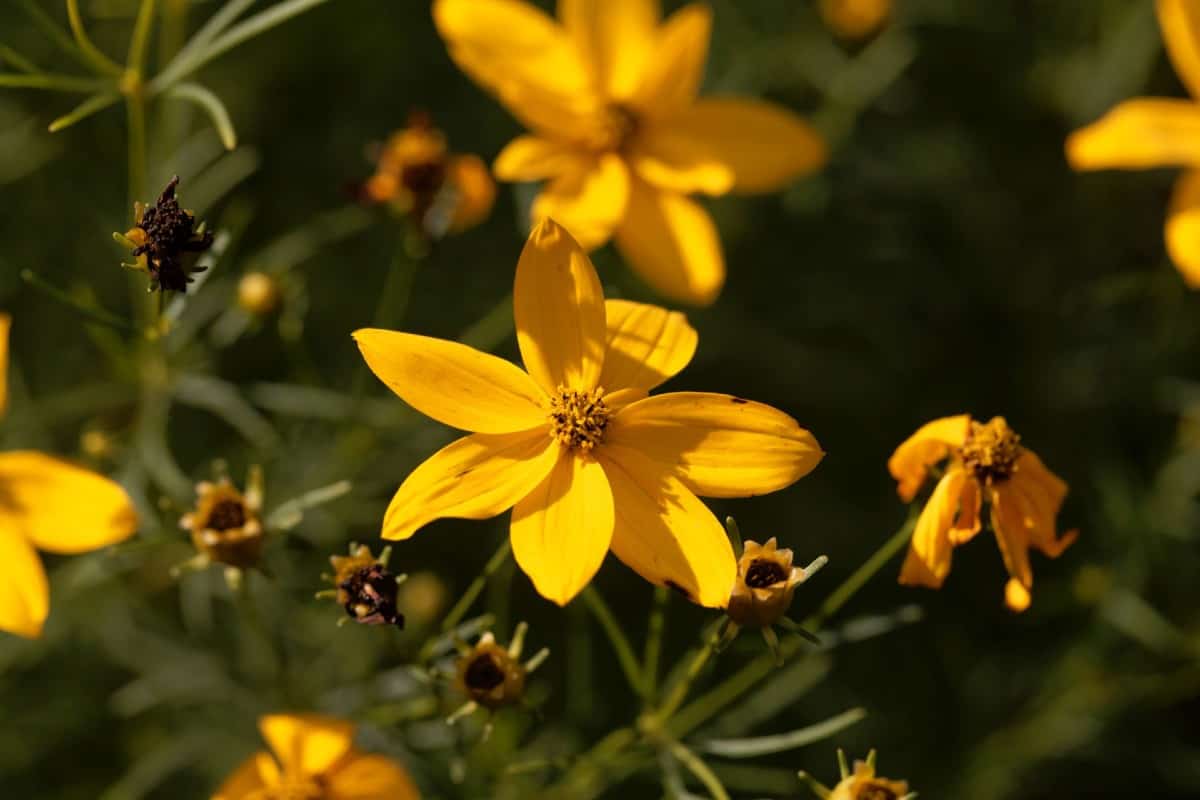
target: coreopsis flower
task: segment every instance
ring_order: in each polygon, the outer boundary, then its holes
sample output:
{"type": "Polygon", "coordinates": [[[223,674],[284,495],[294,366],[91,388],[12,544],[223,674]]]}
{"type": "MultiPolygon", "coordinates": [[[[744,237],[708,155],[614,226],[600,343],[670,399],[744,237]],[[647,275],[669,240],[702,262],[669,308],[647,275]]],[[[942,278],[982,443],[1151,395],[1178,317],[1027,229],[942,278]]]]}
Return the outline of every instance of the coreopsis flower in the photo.
{"type": "Polygon", "coordinates": [[[114,234],[115,239],[130,249],[134,262],[124,266],[150,274],[150,290],[185,292],[195,273],[201,272],[207,268],[196,266],[196,257],[213,245],[213,235],[203,222],[197,223],[194,213],[181,207],[176,196],[179,180],[177,176],[171,179],[153,206],[135,203],[135,226],[122,234],[114,234]]]}
{"type": "Polygon", "coordinates": [[[201,480],[196,486],[197,499],[195,508],[180,519],[180,527],[190,532],[192,541],[197,550],[207,561],[241,569],[257,566],[262,553],[264,541],[264,529],[260,516],[263,500],[261,471],[252,469],[248,480],[245,494],[238,490],[227,477],[214,482],[201,480]]]}
{"type": "Polygon", "coordinates": [[[345,610],[349,618],[361,624],[375,625],[388,624],[404,629],[404,616],[397,609],[398,577],[386,569],[390,551],[386,548],[377,559],[366,545],[352,545],[348,556],[331,556],[330,561],[335,571],[331,579],[336,588],[335,599],[345,610]]]}
{"type": "Polygon", "coordinates": [[[490,212],[495,198],[495,185],[485,163],[475,154],[450,154],[444,134],[434,127],[428,115],[416,112],[411,118],[408,127],[394,133],[380,150],[375,173],[363,184],[362,195],[369,202],[387,205],[413,222],[416,229],[427,238],[439,238],[448,233],[459,232],[482,222],[490,212]]]}
{"type": "Polygon", "coordinates": [[[892,0],[821,0],[819,7],[823,21],[837,35],[846,39],[857,40],[869,37],[881,28],[891,13],[892,0]]]}
{"type": "Polygon", "coordinates": [[[730,619],[740,626],[765,628],[780,620],[790,607],[796,587],[807,579],[806,570],[793,565],[793,552],[789,549],[777,549],[776,537],[771,537],[764,546],[748,539],[738,563],[738,569],[726,612],[730,619]]]}
{"type": "Polygon", "coordinates": [[[434,0],[433,16],[455,62],[496,97],[532,132],[512,141],[495,160],[493,171],[502,181],[550,181],[532,205],[533,221],[553,216],[589,251],[612,239],[636,273],[665,297],[694,304],[709,304],[718,296],[726,277],[719,234],[707,212],[688,195],[772,191],[825,162],[826,144],[806,122],[778,105],[743,97],[699,97],[712,25],[711,8],[701,3],[689,4],[661,23],[657,0],[559,0],[557,21],[523,0],[434,0]]]}
{"type": "Polygon", "coordinates": [[[1190,99],[1140,97],[1120,103],[1095,123],[1071,134],[1066,143],[1066,153],[1071,166],[1078,170],[1117,169],[1150,169],[1166,167],[1186,167],[1175,184],[1165,223],[1165,241],[1168,254],[1189,286],[1200,289],[1200,139],[1195,135],[1200,126],[1200,8],[1194,0],[1156,0],[1156,9],[1169,57],[1179,77],[1192,95],[1190,99]]]}
{"type": "Polygon", "coordinates": [[[689,392],[646,397],[650,390],[681,370],[693,356],[698,336],[683,316],[651,305],[605,300],[594,268],[576,241],[552,219],[535,226],[518,263],[514,289],[514,313],[518,344],[526,369],[461,344],[401,332],[365,329],[354,334],[365,360],[377,376],[412,407],[448,425],[473,432],[442,449],[414,471],[395,494],[382,523],[384,539],[405,540],[426,524],[441,517],[484,519],[513,508],[509,533],[516,561],[544,597],[565,605],[588,583],[609,551],[652,583],[671,586],[702,606],[725,607],[737,571],[733,551],[720,523],[696,496],[746,497],[784,488],[813,469],[823,455],[815,439],[789,416],[773,408],[730,395],[689,392]]]}
{"type": "Polygon", "coordinates": [[[348,721],[311,714],[276,714],[259,718],[259,729],[269,748],[250,757],[229,777],[213,796],[213,800],[417,800],[421,795],[407,772],[391,759],[361,751],[353,745],[354,725],[348,721]]]}
{"type": "MultiPolygon", "coordinates": [[[[136,531],[139,519],[128,496],[118,484],[104,476],[36,451],[13,451],[0,454],[0,629],[28,638],[39,637],[49,610],[49,585],[36,549],[58,554],[78,554],[124,541],[136,531]]],[[[6,408],[6,379],[10,317],[0,314],[0,416],[6,408]]]]}
{"type": "Polygon", "coordinates": [[[852,772],[849,767],[843,751],[839,749],[838,756],[841,778],[832,791],[803,771],[798,776],[807,783],[817,795],[825,800],[913,800],[917,795],[909,790],[907,782],[892,780],[878,776],[876,770],[876,752],[872,750],[865,761],[855,761],[852,772]]]}
{"type": "Polygon", "coordinates": [[[511,641],[507,647],[499,645],[490,631],[483,634],[473,647],[464,647],[456,664],[457,686],[468,698],[468,702],[450,716],[449,721],[454,722],[481,707],[491,711],[521,703],[524,697],[527,676],[542,664],[550,652],[545,647],[523,664],[520,659],[528,626],[522,622],[517,625],[511,641]]]}
{"type": "Polygon", "coordinates": [[[1028,550],[1034,548],[1054,559],[1076,539],[1077,530],[1058,538],[1055,519],[1069,487],[1045,467],[1039,457],[1020,443],[1020,438],[1001,416],[982,424],[963,414],[929,422],[898,447],[888,463],[890,473],[898,482],[898,493],[904,502],[911,502],[936,464],[946,465],[916,523],[909,552],[900,574],[900,583],[939,588],[950,570],[952,549],[970,540],[980,530],[982,505],[989,504],[991,526],[1010,578],[1005,589],[1006,604],[1014,611],[1024,611],[1030,603],[1033,578],[1028,550]]]}

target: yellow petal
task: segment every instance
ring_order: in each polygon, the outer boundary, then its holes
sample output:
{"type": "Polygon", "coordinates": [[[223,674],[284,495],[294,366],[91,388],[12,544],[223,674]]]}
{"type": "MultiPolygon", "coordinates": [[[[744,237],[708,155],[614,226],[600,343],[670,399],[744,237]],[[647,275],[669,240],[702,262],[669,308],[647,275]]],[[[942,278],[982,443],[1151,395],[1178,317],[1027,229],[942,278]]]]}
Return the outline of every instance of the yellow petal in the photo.
{"type": "Polygon", "coordinates": [[[980,513],[982,504],[982,491],[978,481],[971,477],[964,481],[959,499],[959,509],[952,528],[949,533],[951,542],[956,546],[964,544],[972,539],[981,529],[980,513]]]}
{"type": "Polygon", "coordinates": [[[556,464],[541,484],[514,507],[510,529],[514,558],[542,596],[560,605],[565,605],[588,584],[604,560],[612,538],[614,522],[613,498],[605,472],[593,458],[578,456],[563,448],[556,464]]]}
{"type": "Polygon", "coordinates": [[[592,250],[608,241],[626,213],[630,187],[628,170],[620,157],[611,153],[597,157],[574,160],[569,168],[548,184],[533,202],[530,213],[534,222],[551,218],[567,229],[579,244],[586,250],[592,250]]]}
{"type": "Polygon", "coordinates": [[[1200,98],[1200,8],[1194,0],[1157,0],[1156,6],[1159,22],[1170,59],[1178,75],[1194,97],[1200,98]]]}
{"type": "Polygon", "coordinates": [[[823,20],[828,27],[841,37],[857,40],[868,37],[881,27],[891,12],[892,0],[821,0],[819,8],[823,20]]]}
{"type": "Polygon", "coordinates": [[[929,467],[950,456],[952,448],[959,448],[964,444],[970,425],[970,415],[963,414],[938,419],[924,425],[898,447],[888,461],[888,469],[893,478],[898,481],[897,492],[904,502],[911,502],[927,477],[929,467]]]}
{"type": "Polygon", "coordinates": [[[544,395],[535,382],[519,368],[507,361],[456,342],[382,329],[360,329],[353,335],[370,369],[404,401],[422,413],[454,428],[483,433],[508,433],[534,428],[545,421],[544,395]]]}
{"type": "Polygon", "coordinates": [[[698,336],[683,314],[652,305],[622,300],[607,300],[605,304],[607,329],[607,347],[600,385],[611,391],[633,388],[649,391],[676,374],[690,362],[696,350],[698,336]]]}
{"type": "Polygon", "coordinates": [[[1026,610],[1031,603],[1031,592],[1015,578],[1011,578],[1006,582],[1005,591],[1005,603],[1008,608],[1016,612],[1022,612],[1026,610]]]}
{"type": "Polygon", "coordinates": [[[512,140],[497,157],[493,166],[494,171],[499,180],[525,182],[540,180],[577,170],[584,156],[579,149],[558,141],[531,135],[524,135],[512,140]]]}
{"type": "Polygon", "coordinates": [[[9,332],[11,324],[11,318],[5,314],[0,314],[0,418],[4,415],[7,409],[7,377],[9,354],[9,332]]]}
{"type": "Polygon", "coordinates": [[[1185,100],[1154,98],[1138,98],[1121,103],[1096,122],[1071,134],[1066,141],[1066,154],[1071,166],[1077,170],[1111,169],[1142,169],[1170,166],[1200,164],[1200,104],[1185,100]]]}
{"type": "Polygon", "coordinates": [[[558,23],[531,4],[520,0],[434,0],[433,14],[438,30],[446,41],[451,56],[472,78],[491,91],[523,122],[534,129],[564,133],[584,130],[597,107],[592,74],[583,61],[574,43],[558,23]]]}
{"type": "Polygon", "coordinates": [[[250,800],[252,793],[256,793],[265,786],[260,774],[257,755],[247,759],[225,780],[211,800],[250,800]]]}
{"type": "Polygon", "coordinates": [[[616,516],[611,549],[621,561],[653,584],[672,587],[694,602],[707,607],[722,608],[727,605],[737,571],[736,560],[724,529],[709,509],[679,480],[633,451],[619,451],[602,446],[597,452],[611,485],[616,516]]]}
{"type": "Polygon", "coordinates": [[[1066,484],[1046,468],[1033,451],[1025,450],[1018,461],[1014,473],[1009,482],[1021,512],[1030,543],[1050,558],[1056,558],[1074,542],[1077,535],[1077,531],[1072,531],[1059,538],[1057,534],[1057,516],[1067,492],[1066,484]]]}
{"type": "Polygon", "coordinates": [[[119,484],[103,476],[53,457],[33,451],[12,451],[0,454],[0,530],[15,531],[41,549],[56,553],[73,554],[93,550],[125,540],[137,530],[137,515],[128,496],[119,484]]]}
{"type": "MultiPolygon", "coordinates": [[[[803,119],[781,106],[761,100],[726,98],[704,98],[669,119],[654,123],[638,140],[639,151],[643,156],[656,158],[665,167],[672,167],[679,172],[689,169],[695,174],[705,174],[721,167],[732,174],[734,191],[753,193],[777,190],[798,177],[818,169],[827,160],[827,148],[821,136],[803,119]]],[[[716,193],[720,184],[696,188],[716,193]]]]}
{"type": "Polygon", "coordinates": [[[0,578],[0,629],[28,638],[39,637],[49,609],[49,591],[47,579],[38,556],[27,539],[7,529],[6,520],[0,520],[0,578]]]}
{"type": "Polygon", "coordinates": [[[1012,578],[1016,579],[1027,589],[1032,587],[1033,576],[1029,556],[1029,527],[1020,506],[1018,495],[1013,491],[1010,483],[1002,483],[993,488],[991,499],[991,518],[993,530],[1006,568],[1012,578]]]}
{"type": "Polygon", "coordinates": [[[274,714],[259,718],[260,732],[287,771],[295,771],[307,776],[318,776],[330,768],[351,749],[354,730],[353,724],[343,720],[312,714],[274,714]]]}
{"type": "Polygon", "coordinates": [[[1167,250],[1173,262],[1187,284],[1193,288],[1200,288],[1200,170],[1186,170],[1176,181],[1165,226],[1165,237],[1167,250]]]}
{"type": "Polygon", "coordinates": [[[559,386],[585,391],[595,388],[602,369],[605,352],[605,313],[603,292],[596,272],[586,254],[568,232],[554,220],[547,219],[538,224],[531,234],[519,259],[514,286],[514,317],[519,348],[528,373],[548,393],[554,393],[559,386]]]}
{"type": "Polygon", "coordinates": [[[959,506],[963,485],[968,482],[966,473],[960,469],[952,469],[939,481],[919,517],[915,526],[908,554],[902,567],[899,582],[906,585],[919,585],[939,589],[950,570],[953,544],[949,535],[959,506]]]}
{"type": "Polygon", "coordinates": [[[695,494],[711,497],[746,497],[768,493],[788,486],[812,470],[824,455],[814,437],[791,417],[771,407],[729,395],[691,392],[655,395],[625,407],[610,420],[603,448],[637,451],[664,471],[674,472],[695,494]]]}
{"type": "Polygon", "coordinates": [[[483,519],[495,516],[509,509],[538,485],[553,466],[558,452],[545,428],[508,434],[473,434],[451,443],[425,461],[408,476],[391,501],[384,518],[382,537],[391,540],[407,539],[428,522],[444,517],[483,519]]]}
{"type": "Polygon", "coordinates": [[[450,230],[460,232],[478,224],[487,218],[494,204],[496,192],[496,187],[487,166],[477,155],[461,155],[451,159],[447,166],[446,182],[453,190],[453,210],[450,223],[450,230]]]}
{"type": "Polygon", "coordinates": [[[696,305],[710,305],[719,294],[725,279],[725,267],[719,236],[711,218],[701,206],[679,194],[658,190],[640,180],[634,180],[625,217],[617,232],[617,245],[634,270],[655,290],[671,299],[696,305]]]}
{"type": "Polygon", "coordinates": [[[327,777],[325,781],[331,800],[419,800],[420,794],[406,771],[398,764],[382,756],[352,752],[327,777]]]}
{"type": "Polygon", "coordinates": [[[558,12],[565,28],[591,66],[598,86],[609,97],[616,100],[628,98],[636,89],[646,65],[655,54],[654,49],[660,13],[657,0],[559,0],[558,12]]]}
{"type": "Polygon", "coordinates": [[[648,63],[631,102],[643,113],[652,117],[668,116],[685,108],[695,100],[703,79],[712,27],[712,9],[703,3],[694,3],[677,11],[662,25],[657,34],[653,57],[648,63]]]}

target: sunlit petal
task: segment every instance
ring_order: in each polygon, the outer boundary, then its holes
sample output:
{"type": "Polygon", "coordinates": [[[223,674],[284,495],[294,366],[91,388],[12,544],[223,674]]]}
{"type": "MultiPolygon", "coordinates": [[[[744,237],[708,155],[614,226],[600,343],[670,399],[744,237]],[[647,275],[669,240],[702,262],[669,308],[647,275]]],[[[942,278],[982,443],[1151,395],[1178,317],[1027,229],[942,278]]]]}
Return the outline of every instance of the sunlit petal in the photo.
{"type": "Polygon", "coordinates": [[[630,188],[629,173],[623,160],[613,153],[597,157],[573,159],[569,169],[558,174],[536,198],[531,208],[531,216],[534,221],[552,219],[567,229],[579,244],[586,250],[592,250],[608,241],[626,213],[630,188]]]}
{"type": "Polygon", "coordinates": [[[525,182],[540,180],[566,173],[574,173],[586,168],[587,155],[577,148],[561,142],[532,135],[522,135],[509,142],[497,157],[493,166],[496,177],[501,180],[525,182]]]}
{"type": "Polygon", "coordinates": [[[419,800],[420,793],[405,770],[389,759],[379,755],[363,754],[351,751],[324,780],[330,800],[419,800]]]}
{"type": "Polygon", "coordinates": [[[319,775],[331,767],[351,749],[354,727],[350,722],[312,714],[276,714],[262,717],[259,721],[260,732],[286,770],[295,770],[304,775],[319,775]]]}
{"type": "Polygon", "coordinates": [[[1157,0],[1156,6],[1159,21],[1168,53],[1177,73],[1194,98],[1200,99],[1200,6],[1193,0],[1157,0]]]}
{"type": "Polygon", "coordinates": [[[6,314],[0,314],[0,418],[4,415],[7,409],[7,378],[9,355],[9,333],[12,319],[6,314]]]}
{"type": "Polygon", "coordinates": [[[654,50],[660,12],[657,0],[559,0],[558,13],[564,27],[592,67],[597,84],[608,97],[617,100],[628,98],[634,92],[648,63],[657,55],[654,50]]]}
{"type": "Polygon", "coordinates": [[[46,576],[37,554],[30,543],[22,536],[13,534],[6,529],[8,520],[0,518],[0,578],[0,629],[28,638],[34,638],[40,635],[49,609],[49,589],[46,576]]]}
{"type": "Polygon", "coordinates": [[[971,481],[962,469],[952,469],[939,481],[917,520],[911,540],[909,551],[901,570],[900,583],[908,585],[918,585],[939,588],[950,570],[953,544],[949,535],[958,509],[963,485],[971,481]]]}
{"type": "Polygon", "coordinates": [[[1031,526],[1022,511],[1018,496],[1009,484],[1001,484],[993,488],[991,496],[991,520],[993,529],[1005,566],[1011,577],[1028,590],[1032,588],[1033,576],[1029,556],[1030,530],[1031,526]]]}
{"type": "Polygon", "coordinates": [[[653,58],[648,63],[631,101],[640,111],[652,117],[669,116],[685,108],[694,101],[703,80],[712,28],[712,9],[704,3],[693,3],[673,13],[657,32],[653,58]]]}
{"type": "Polygon", "coordinates": [[[888,461],[889,472],[898,483],[897,490],[903,502],[911,502],[926,480],[929,467],[948,457],[952,448],[960,448],[965,441],[970,427],[970,415],[963,414],[938,419],[924,425],[898,447],[888,461]]]}
{"type": "Polygon", "coordinates": [[[676,374],[690,362],[696,350],[698,335],[682,313],[668,310],[658,306],[622,300],[607,300],[606,304],[607,350],[600,385],[611,391],[633,388],[649,391],[676,374]]]}
{"type": "Polygon", "coordinates": [[[1200,170],[1186,170],[1176,181],[1165,225],[1165,240],[1168,253],[1187,284],[1193,288],[1200,288],[1200,170]]]}
{"type": "Polygon", "coordinates": [[[1120,103],[1096,122],[1071,134],[1066,141],[1066,153],[1071,166],[1078,170],[1113,169],[1143,169],[1167,166],[1200,165],[1200,104],[1185,100],[1154,98],[1139,98],[1120,103]]]}

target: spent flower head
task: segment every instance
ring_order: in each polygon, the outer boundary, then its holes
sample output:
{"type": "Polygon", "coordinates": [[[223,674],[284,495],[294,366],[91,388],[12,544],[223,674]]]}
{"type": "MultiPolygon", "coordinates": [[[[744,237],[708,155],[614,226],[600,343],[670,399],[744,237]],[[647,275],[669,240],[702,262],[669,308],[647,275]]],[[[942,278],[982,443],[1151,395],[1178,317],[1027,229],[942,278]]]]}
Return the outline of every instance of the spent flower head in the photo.
{"type": "Polygon", "coordinates": [[[167,185],[153,205],[135,204],[135,225],[123,234],[114,234],[114,238],[128,248],[135,261],[123,265],[129,268],[146,272],[150,275],[149,290],[185,292],[195,273],[204,271],[205,267],[195,265],[197,257],[213,245],[213,234],[208,231],[204,222],[197,223],[194,213],[181,207],[176,196],[179,179],[176,175],[167,185]]]}
{"type": "Polygon", "coordinates": [[[779,621],[790,607],[796,588],[825,564],[824,560],[816,561],[806,569],[793,565],[793,551],[778,548],[776,538],[772,536],[763,546],[748,539],[738,563],[738,571],[726,610],[728,617],[739,626],[765,628],[779,621]]]}
{"type": "Polygon", "coordinates": [[[891,780],[877,775],[876,768],[876,752],[871,750],[865,761],[855,761],[851,771],[843,751],[838,749],[838,757],[840,772],[840,780],[831,790],[805,772],[800,772],[799,776],[821,800],[915,800],[918,794],[909,791],[907,782],[891,780]]]}
{"type": "Polygon", "coordinates": [[[544,648],[526,661],[520,661],[528,626],[524,621],[517,625],[509,645],[505,647],[496,642],[493,632],[485,632],[473,646],[463,646],[455,666],[457,687],[469,700],[450,716],[449,721],[454,722],[481,707],[491,711],[521,703],[524,699],[527,676],[539,667],[549,655],[549,650],[544,648]]]}
{"type": "Polygon", "coordinates": [[[400,629],[404,627],[404,615],[398,611],[398,586],[405,579],[389,571],[387,567],[390,555],[390,548],[384,548],[379,557],[374,557],[366,545],[351,544],[348,556],[330,556],[330,562],[335,571],[330,578],[335,587],[335,599],[345,610],[349,618],[361,624],[374,625],[394,625],[400,629]]]}
{"type": "Polygon", "coordinates": [[[265,530],[260,517],[263,501],[262,470],[251,468],[245,492],[241,492],[226,476],[216,481],[202,481],[196,484],[196,504],[193,510],[183,515],[180,520],[180,527],[190,532],[192,542],[197,550],[209,563],[213,562],[240,569],[257,566],[263,550],[265,530]]]}

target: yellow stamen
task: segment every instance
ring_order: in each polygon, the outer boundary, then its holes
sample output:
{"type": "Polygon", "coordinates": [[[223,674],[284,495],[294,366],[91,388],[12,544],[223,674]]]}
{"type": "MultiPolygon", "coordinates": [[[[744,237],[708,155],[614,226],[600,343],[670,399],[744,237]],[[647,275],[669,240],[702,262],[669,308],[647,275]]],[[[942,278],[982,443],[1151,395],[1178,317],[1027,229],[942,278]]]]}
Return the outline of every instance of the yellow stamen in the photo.
{"type": "Polygon", "coordinates": [[[601,442],[608,422],[610,411],[603,399],[604,391],[601,387],[587,392],[559,387],[557,394],[551,400],[550,433],[559,443],[571,449],[581,449],[587,453],[601,442]]]}

